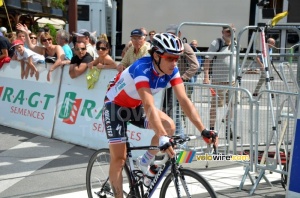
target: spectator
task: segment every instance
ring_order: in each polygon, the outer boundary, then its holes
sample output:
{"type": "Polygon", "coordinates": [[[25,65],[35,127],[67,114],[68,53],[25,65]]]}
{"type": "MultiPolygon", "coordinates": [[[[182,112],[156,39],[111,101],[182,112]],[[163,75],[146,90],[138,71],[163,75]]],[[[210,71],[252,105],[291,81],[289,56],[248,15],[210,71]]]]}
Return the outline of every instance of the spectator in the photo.
{"type": "Polygon", "coordinates": [[[136,29],[131,32],[131,41],[133,46],[131,46],[128,50],[120,63],[117,68],[118,71],[122,71],[126,68],[130,66],[133,62],[142,57],[148,54],[149,47],[149,43],[145,41],[145,37],[143,32],[139,29],[136,29]]]}
{"type": "MultiPolygon", "coordinates": [[[[258,96],[259,91],[262,86],[266,81],[266,73],[264,63],[263,65],[262,55],[260,55],[256,57],[256,61],[260,69],[260,73],[261,72],[259,80],[256,86],[254,91],[253,96],[258,96]]],[[[275,47],[275,40],[273,38],[269,38],[267,41],[269,51],[269,55],[270,55],[273,53],[273,47],[275,47]]],[[[271,60],[272,62],[272,57],[270,56],[270,62],[271,60]]],[[[270,64],[266,63],[266,64],[271,65],[271,62],[270,64]]]]}
{"type": "Polygon", "coordinates": [[[148,41],[151,45],[154,35],[157,33],[153,30],[149,32],[149,39],[148,41]]]}
{"type": "Polygon", "coordinates": [[[74,32],[73,34],[72,32],[71,41],[69,44],[69,46],[70,46],[73,53],[73,57],[75,53],[75,52],[74,48],[77,41],[77,37],[74,32]]]}
{"type": "MultiPolygon", "coordinates": [[[[179,70],[181,77],[184,82],[187,82],[194,83],[194,79],[193,77],[196,73],[198,71],[199,65],[197,58],[193,50],[189,44],[188,43],[184,43],[184,52],[182,56],[181,56],[177,66],[179,70]]],[[[172,103],[173,99],[172,89],[168,88],[166,91],[166,94],[163,105],[163,109],[168,115],[172,117],[173,107],[172,109],[173,101],[172,103]]],[[[178,135],[183,135],[183,129],[181,123],[180,115],[178,101],[176,101],[176,130],[175,134],[178,135]]],[[[178,28],[178,25],[172,24],[171,24],[166,28],[166,32],[175,35],[176,32],[178,28]]],[[[193,91],[193,87],[192,86],[188,86],[186,90],[187,90],[187,94],[190,99],[193,91]]],[[[179,30],[178,35],[179,39],[181,37],[181,33],[179,30]]],[[[185,121],[185,117],[183,116],[184,121],[185,121]]]]}
{"type": "Polygon", "coordinates": [[[125,55],[128,50],[132,45],[132,41],[130,40],[125,46],[122,51],[121,57],[124,58],[125,55]]]}
{"type": "Polygon", "coordinates": [[[108,39],[106,34],[104,33],[103,33],[99,36],[99,40],[106,40],[104,41],[108,42],[108,39]]]}
{"type": "Polygon", "coordinates": [[[96,49],[96,45],[97,41],[96,31],[95,31],[91,33],[90,36],[90,42],[93,47],[95,56],[95,58],[98,58],[98,54],[96,49]]]}
{"type": "MultiPolygon", "coordinates": [[[[37,35],[36,34],[32,32],[32,33],[29,34],[29,36],[30,40],[33,45],[37,45],[37,35]]],[[[26,40],[25,39],[25,41],[26,41],[26,40]]]]}
{"type": "Polygon", "coordinates": [[[36,67],[37,64],[44,64],[45,62],[45,57],[41,55],[36,53],[29,49],[24,47],[24,42],[20,40],[16,40],[12,43],[12,47],[14,47],[17,55],[17,61],[18,59],[21,63],[21,79],[27,79],[30,71],[30,73],[31,78],[35,73],[35,77],[37,81],[39,78],[39,72],[36,67]]]}
{"type": "Polygon", "coordinates": [[[3,36],[2,32],[0,32],[0,69],[1,69],[4,63],[9,63],[11,59],[12,55],[13,57],[14,52],[15,51],[11,50],[10,51],[11,45],[9,41],[6,37],[3,36]]]}
{"type": "Polygon", "coordinates": [[[7,37],[10,43],[11,43],[15,40],[17,40],[17,37],[16,32],[11,32],[7,34],[7,37]]]}
{"type": "Polygon", "coordinates": [[[87,48],[85,43],[81,41],[77,41],[79,42],[76,42],[74,50],[75,50],[75,55],[71,60],[70,66],[69,69],[69,74],[72,79],[73,79],[79,76],[84,73],[87,69],[88,67],[88,63],[92,62],[93,61],[93,57],[87,52],[87,48]]]}
{"type": "Polygon", "coordinates": [[[53,63],[48,72],[47,77],[47,81],[50,81],[52,72],[57,68],[61,66],[63,66],[63,62],[65,58],[65,55],[63,50],[61,46],[59,45],[53,45],[52,42],[52,37],[51,35],[47,33],[41,34],[40,38],[42,43],[45,47],[31,45],[32,44],[29,37],[29,32],[27,26],[19,23],[16,25],[17,29],[23,31],[26,35],[26,42],[31,50],[35,52],[45,56],[46,58],[46,62],[48,57],[53,57],[53,63]]]}
{"type": "Polygon", "coordinates": [[[7,32],[7,31],[6,27],[2,27],[1,26],[0,31],[3,35],[4,36],[6,36],[7,32]]]}
{"type": "Polygon", "coordinates": [[[42,43],[40,39],[41,35],[45,33],[45,32],[44,28],[40,28],[38,31],[37,36],[37,45],[39,46],[43,46],[42,43]]]}
{"type": "MultiPolygon", "coordinates": [[[[28,48],[28,46],[26,44],[26,34],[22,31],[17,31],[17,39],[23,41],[25,47],[28,48]]],[[[31,34],[31,32],[28,33],[31,34]]]]}
{"type": "MultiPolygon", "coordinates": [[[[128,50],[132,45],[132,40],[130,40],[125,46],[123,50],[122,49],[122,53],[121,55],[123,59],[125,55],[128,50]]],[[[144,36],[145,41],[146,41],[147,36],[147,32],[145,28],[143,27],[139,29],[142,31],[142,32],[144,36]]],[[[145,46],[146,44],[149,50],[150,48],[150,43],[146,42],[145,42],[145,46]]]]}
{"type": "MultiPolygon", "coordinates": [[[[209,84],[211,79],[211,84],[215,85],[230,86],[235,86],[235,80],[236,60],[235,62],[236,57],[235,55],[231,66],[230,63],[230,55],[220,55],[216,56],[212,55],[207,55],[205,60],[204,67],[204,77],[203,84],[209,84]],[[212,74],[210,80],[209,71],[210,67],[212,67],[212,74]]],[[[216,118],[216,110],[217,106],[222,107],[224,106],[224,102],[229,106],[229,94],[228,90],[224,89],[218,89],[212,98],[210,112],[210,129],[214,130],[216,118]]],[[[230,28],[226,26],[222,28],[222,38],[215,39],[211,44],[207,52],[224,52],[231,53],[231,33],[230,28]]],[[[233,111],[228,111],[226,116],[226,131],[225,135],[227,140],[228,134],[228,127],[230,130],[230,140],[233,137],[230,124],[231,121],[227,119],[232,118],[233,111]]],[[[234,25],[230,25],[234,32],[235,30],[234,25]]],[[[234,46],[233,52],[236,54],[236,50],[234,46]]],[[[230,106],[228,109],[232,110],[230,106]]]]}
{"type": "Polygon", "coordinates": [[[50,35],[50,28],[47,26],[46,26],[43,28],[45,33],[49,33],[50,35]]]}
{"type": "Polygon", "coordinates": [[[94,61],[89,63],[88,66],[91,70],[93,66],[95,66],[100,69],[116,69],[117,67],[117,63],[113,60],[109,54],[110,48],[110,46],[108,42],[104,40],[101,40],[96,43],[96,47],[99,57],[95,60],[94,61]]]}
{"type": "Polygon", "coordinates": [[[56,37],[56,41],[62,48],[65,54],[65,60],[63,62],[64,66],[66,64],[70,64],[71,60],[73,56],[73,54],[72,50],[69,45],[69,40],[70,36],[68,32],[62,29],[58,31],[57,32],[56,37]]]}
{"type": "Polygon", "coordinates": [[[91,46],[90,37],[90,32],[85,29],[82,29],[77,33],[74,34],[77,36],[77,42],[81,42],[85,43],[87,50],[88,53],[92,56],[95,61],[96,57],[96,54],[94,49],[92,45],[91,46]]]}
{"type": "Polygon", "coordinates": [[[145,37],[145,42],[147,40],[147,36],[148,36],[146,28],[142,27],[140,29],[143,33],[145,37]]]}
{"type": "MultiPolygon", "coordinates": [[[[193,79],[194,77],[193,82],[196,82],[199,74],[201,73],[201,70],[203,70],[202,57],[200,55],[196,55],[199,65],[198,71],[196,73],[193,77],[193,79]]],[[[198,41],[196,40],[192,40],[190,44],[190,45],[194,52],[199,52],[201,51],[197,48],[198,46],[198,41]]]]}

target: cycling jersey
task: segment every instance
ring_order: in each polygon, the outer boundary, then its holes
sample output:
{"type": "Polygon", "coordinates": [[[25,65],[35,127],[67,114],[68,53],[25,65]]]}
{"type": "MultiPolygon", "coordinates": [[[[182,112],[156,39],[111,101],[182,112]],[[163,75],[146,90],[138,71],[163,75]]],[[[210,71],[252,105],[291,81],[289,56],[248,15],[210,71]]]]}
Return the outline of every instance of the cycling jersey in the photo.
{"type": "Polygon", "coordinates": [[[140,59],[135,62],[129,67],[124,70],[114,84],[111,86],[106,95],[108,100],[120,106],[134,108],[141,105],[141,99],[137,91],[138,89],[143,88],[150,88],[151,92],[153,95],[164,89],[165,87],[170,86],[174,86],[182,82],[179,72],[177,67],[175,67],[173,73],[170,75],[165,75],[159,76],[152,62],[152,59],[149,55],[140,59]]]}
{"type": "Polygon", "coordinates": [[[105,125],[106,134],[110,144],[122,143],[127,141],[126,135],[127,127],[127,121],[134,125],[141,128],[148,128],[148,122],[145,116],[143,107],[141,104],[142,102],[137,90],[141,88],[150,88],[153,95],[164,89],[167,86],[173,86],[182,83],[179,72],[177,67],[175,67],[173,73],[170,75],[165,75],[159,76],[152,62],[152,58],[150,57],[143,57],[135,62],[121,73],[118,74],[115,80],[108,90],[106,95],[104,108],[103,109],[103,121],[105,125]]]}

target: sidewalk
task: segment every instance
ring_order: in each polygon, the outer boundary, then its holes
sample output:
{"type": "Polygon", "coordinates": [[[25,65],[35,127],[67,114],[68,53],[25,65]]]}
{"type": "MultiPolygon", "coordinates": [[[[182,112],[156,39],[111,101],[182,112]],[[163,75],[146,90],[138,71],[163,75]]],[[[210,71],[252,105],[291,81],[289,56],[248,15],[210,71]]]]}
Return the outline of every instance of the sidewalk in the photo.
{"type": "MultiPolygon", "coordinates": [[[[285,198],[285,191],[281,185],[280,181],[281,175],[277,173],[272,173],[266,172],[266,176],[269,180],[272,183],[273,187],[267,184],[264,179],[261,180],[254,193],[252,196],[248,194],[252,188],[251,181],[247,176],[243,189],[241,191],[238,189],[243,176],[244,172],[243,166],[237,163],[220,161],[210,161],[208,164],[208,168],[205,168],[207,162],[199,161],[194,161],[190,164],[185,164],[184,166],[192,169],[198,172],[207,179],[217,193],[219,198],[229,198],[247,197],[260,198],[264,197],[273,198],[285,198]]],[[[252,173],[253,179],[255,179],[255,173],[252,173]]]]}

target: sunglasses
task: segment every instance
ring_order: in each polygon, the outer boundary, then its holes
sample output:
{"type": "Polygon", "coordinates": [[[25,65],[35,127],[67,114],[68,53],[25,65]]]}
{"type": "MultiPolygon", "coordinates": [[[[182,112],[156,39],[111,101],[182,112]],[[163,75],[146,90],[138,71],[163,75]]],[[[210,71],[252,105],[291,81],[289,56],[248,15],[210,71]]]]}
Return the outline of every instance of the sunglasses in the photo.
{"type": "Polygon", "coordinates": [[[105,47],[96,47],[97,50],[101,50],[104,51],[108,49],[105,47]]]}
{"type": "Polygon", "coordinates": [[[151,33],[151,34],[148,35],[151,36],[156,35],[154,34],[151,33]]]}
{"type": "Polygon", "coordinates": [[[179,58],[179,56],[177,57],[172,57],[174,56],[170,57],[172,56],[160,55],[161,58],[164,59],[169,62],[175,62],[173,61],[178,62],[179,58]]]}
{"type": "Polygon", "coordinates": [[[37,39],[37,37],[30,37],[30,39],[37,39]]]}
{"type": "Polygon", "coordinates": [[[85,51],[87,49],[85,48],[75,48],[75,51],[85,51]]]}
{"type": "Polygon", "coordinates": [[[43,39],[42,42],[51,41],[53,39],[49,38],[47,39],[43,39]]]}

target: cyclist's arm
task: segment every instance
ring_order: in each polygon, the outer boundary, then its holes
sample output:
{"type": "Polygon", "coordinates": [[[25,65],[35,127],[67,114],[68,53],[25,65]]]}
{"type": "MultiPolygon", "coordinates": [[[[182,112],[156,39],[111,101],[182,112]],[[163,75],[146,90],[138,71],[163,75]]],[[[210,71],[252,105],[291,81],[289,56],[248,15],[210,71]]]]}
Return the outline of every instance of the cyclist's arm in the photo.
{"type": "Polygon", "coordinates": [[[198,113],[192,102],[191,102],[186,93],[183,83],[181,83],[173,87],[173,89],[175,93],[180,105],[182,109],[185,114],[200,132],[204,130],[205,128],[204,124],[203,124],[199,114],[198,113]]]}
{"type": "Polygon", "coordinates": [[[147,119],[148,119],[151,129],[153,129],[157,137],[159,138],[159,137],[168,135],[161,122],[158,110],[155,106],[154,99],[149,87],[147,88],[143,87],[138,89],[138,92],[143,104],[147,119]]]}

